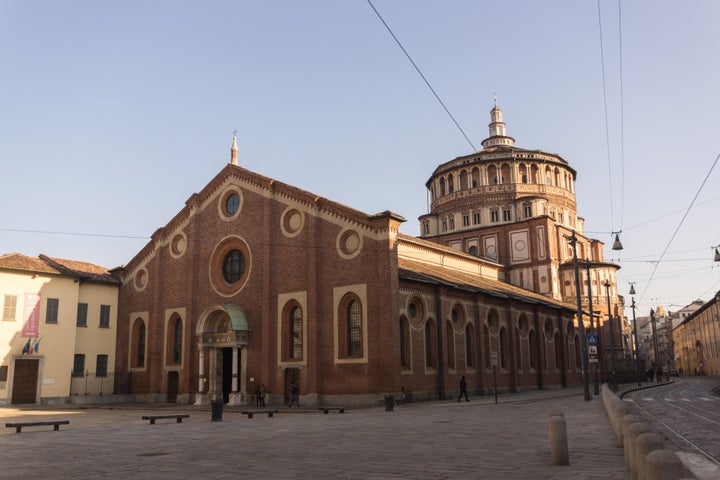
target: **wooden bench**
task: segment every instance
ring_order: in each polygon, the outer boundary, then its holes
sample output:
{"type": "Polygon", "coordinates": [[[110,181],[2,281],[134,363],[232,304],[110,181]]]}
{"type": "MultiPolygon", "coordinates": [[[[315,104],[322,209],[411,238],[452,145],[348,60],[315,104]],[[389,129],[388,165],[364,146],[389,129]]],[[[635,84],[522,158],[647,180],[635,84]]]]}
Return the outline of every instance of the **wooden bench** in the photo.
{"type": "Polygon", "coordinates": [[[278,410],[274,410],[270,409],[268,410],[247,410],[241,411],[242,414],[246,414],[248,417],[248,419],[252,419],[254,414],[268,413],[268,417],[273,417],[274,413],[278,413],[278,410]]]}
{"type": "Polygon", "coordinates": [[[66,425],[70,423],[68,420],[58,420],[56,421],[46,421],[28,422],[10,423],[6,423],[6,428],[15,428],[17,433],[21,433],[22,427],[41,426],[54,426],[53,431],[59,431],[59,425],[66,425]]]}
{"type": "Polygon", "coordinates": [[[156,420],[163,419],[176,419],[176,423],[182,423],[182,418],[189,418],[190,414],[164,414],[162,415],[150,415],[142,416],[142,420],[148,420],[151,425],[155,424],[156,420]]]}
{"type": "Polygon", "coordinates": [[[324,414],[328,414],[330,410],[335,410],[339,412],[337,413],[344,413],[345,409],[344,407],[335,407],[321,406],[323,407],[318,407],[318,410],[322,410],[324,414]]]}

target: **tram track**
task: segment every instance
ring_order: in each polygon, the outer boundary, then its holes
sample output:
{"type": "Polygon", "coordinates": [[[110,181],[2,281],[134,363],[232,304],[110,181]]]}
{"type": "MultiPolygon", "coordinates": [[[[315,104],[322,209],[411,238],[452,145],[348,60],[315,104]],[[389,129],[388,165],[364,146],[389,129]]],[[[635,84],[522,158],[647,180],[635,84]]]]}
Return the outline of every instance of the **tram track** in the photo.
{"type": "MultiPolygon", "coordinates": [[[[627,401],[631,401],[644,416],[660,426],[675,438],[674,444],[681,450],[697,452],[718,467],[720,467],[720,453],[714,453],[708,449],[718,450],[716,446],[708,446],[700,443],[682,430],[692,429],[692,436],[698,436],[698,432],[709,431],[720,425],[720,416],[717,412],[694,405],[699,399],[707,397],[707,393],[703,391],[702,396],[698,396],[697,387],[693,385],[682,385],[680,389],[676,388],[668,391],[651,389],[628,393],[625,397],[627,401]],[[692,419],[698,419],[697,425],[692,419]]],[[[708,401],[720,401],[712,398],[708,397],[708,401]]]]}

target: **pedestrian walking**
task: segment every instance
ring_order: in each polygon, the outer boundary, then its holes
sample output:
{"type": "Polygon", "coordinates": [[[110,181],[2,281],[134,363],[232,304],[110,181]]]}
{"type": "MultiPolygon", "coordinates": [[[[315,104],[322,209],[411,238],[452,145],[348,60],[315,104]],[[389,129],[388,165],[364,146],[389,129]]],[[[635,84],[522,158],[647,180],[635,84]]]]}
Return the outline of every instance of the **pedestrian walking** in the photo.
{"type": "Polygon", "coordinates": [[[288,406],[290,409],[295,403],[299,409],[300,408],[299,399],[299,389],[298,385],[294,382],[292,382],[291,385],[291,400],[289,405],[288,406]]]}
{"type": "Polygon", "coordinates": [[[260,402],[260,406],[265,406],[265,399],[267,391],[266,387],[264,384],[260,384],[259,388],[260,402]]]}
{"type": "Polygon", "coordinates": [[[259,385],[254,388],[254,393],[256,402],[256,406],[261,406],[260,387],[259,385]]]}
{"type": "Polygon", "coordinates": [[[465,396],[466,402],[469,402],[469,400],[467,392],[467,382],[465,376],[463,375],[459,383],[460,391],[458,398],[458,403],[460,402],[463,395],[465,396]]]}

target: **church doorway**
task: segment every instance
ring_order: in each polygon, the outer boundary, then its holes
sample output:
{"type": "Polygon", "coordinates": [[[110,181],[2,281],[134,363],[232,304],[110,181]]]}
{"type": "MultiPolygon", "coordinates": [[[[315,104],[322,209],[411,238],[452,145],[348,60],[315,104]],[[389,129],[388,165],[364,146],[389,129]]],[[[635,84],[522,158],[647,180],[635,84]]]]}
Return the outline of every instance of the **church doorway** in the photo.
{"type": "Polygon", "coordinates": [[[179,386],[179,371],[169,371],[168,374],[167,403],[177,403],[177,397],[179,386]]]}
{"type": "Polygon", "coordinates": [[[291,403],[291,396],[292,382],[299,386],[300,369],[296,368],[285,368],[285,404],[288,405],[291,403]]]}
{"type": "Polygon", "coordinates": [[[222,349],[222,376],[221,374],[223,403],[228,403],[232,389],[233,355],[232,348],[227,347],[222,349]]]}

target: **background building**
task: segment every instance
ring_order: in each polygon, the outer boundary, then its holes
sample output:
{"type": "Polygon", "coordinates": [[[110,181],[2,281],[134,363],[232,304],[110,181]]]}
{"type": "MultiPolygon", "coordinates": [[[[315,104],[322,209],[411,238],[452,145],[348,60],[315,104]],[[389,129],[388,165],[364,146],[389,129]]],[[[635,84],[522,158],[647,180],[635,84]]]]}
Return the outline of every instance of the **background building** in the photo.
{"type": "Polygon", "coordinates": [[[489,137],[482,141],[483,150],[456,158],[437,167],[426,184],[430,200],[430,212],[419,218],[421,237],[499,264],[504,267],[506,282],[570,304],[576,303],[572,246],[569,239],[574,230],[577,240],[577,255],[580,260],[581,302],[584,309],[589,312],[591,294],[593,311],[600,326],[600,347],[605,353],[600,372],[604,377],[608,369],[611,343],[609,318],[613,319],[613,344],[618,365],[633,371],[629,347],[629,326],[624,316],[624,299],[618,292],[616,279],[617,265],[603,260],[603,242],[584,236],[584,219],[578,216],[575,193],[576,171],[559,155],[538,150],[528,150],[515,146],[515,139],[507,135],[501,110],[495,105],[490,114],[489,137]]]}
{"type": "Polygon", "coordinates": [[[683,370],[684,374],[715,375],[720,374],[720,290],[713,298],[689,315],[673,330],[672,334],[675,351],[674,355],[676,368],[683,370]]]}
{"type": "Polygon", "coordinates": [[[38,258],[14,253],[0,256],[0,309],[2,316],[0,323],[0,404],[11,404],[67,402],[82,395],[82,402],[91,401],[86,397],[113,393],[114,388],[113,367],[115,359],[116,327],[119,282],[105,268],[87,263],[53,258],[42,255],[38,258]]]}

